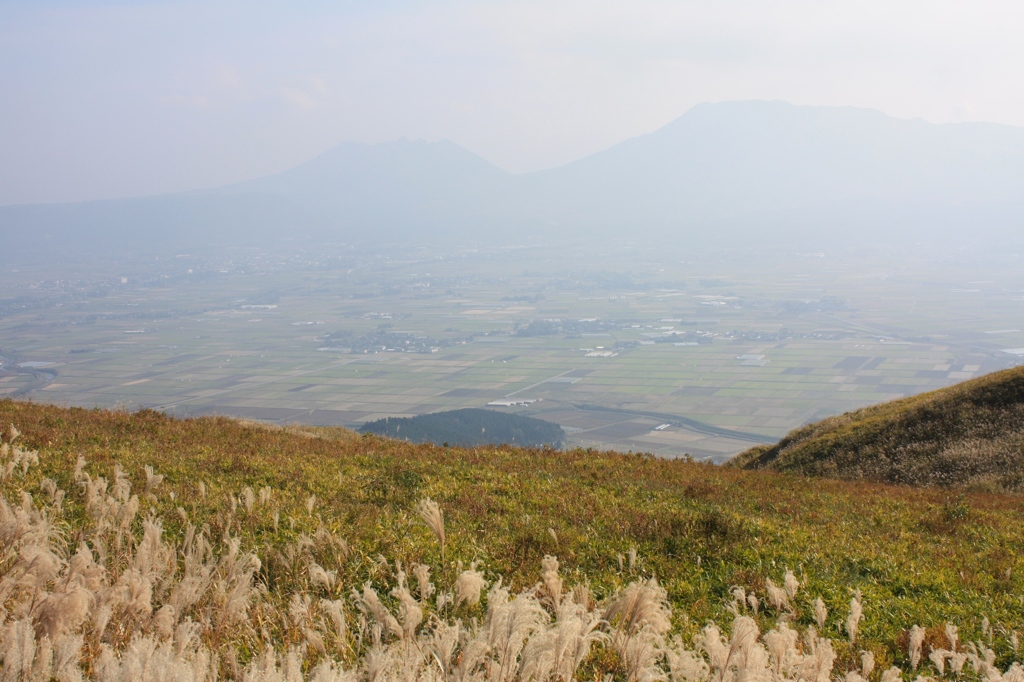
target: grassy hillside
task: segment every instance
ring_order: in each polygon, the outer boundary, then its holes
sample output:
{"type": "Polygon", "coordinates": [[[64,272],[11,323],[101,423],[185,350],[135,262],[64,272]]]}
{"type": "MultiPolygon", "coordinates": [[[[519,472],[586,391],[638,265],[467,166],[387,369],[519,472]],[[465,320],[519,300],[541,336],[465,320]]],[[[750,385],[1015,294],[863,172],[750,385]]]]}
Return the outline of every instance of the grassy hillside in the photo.
{"type": "Polygon", "coordinates": [[[963,671],[1010,665],[1024,621],[1024,499],[1012,495],[965,493],[805,478],[587,450],[459,449],[413,444],[335,429],[273,428],[219,418],[174,420],[158,413],[94,411],[0,400],[0,425],[13,424],[0,453],[0,598],[4,607],[0,643],[5,670],[39,661],[23,654],[30,639],[47,655],[55,678],[58,654],[79,647],[82,670],[98,679],[120,679],[118,666],[163,652],[185,679],[227,678],[274,679],[278,669],[319,680],[397,679],[406,665],[430,679],[522,679],[562,641],[573,641],[574,673],[582,679],[642,679],[655,668],[692,682],[771,666],[758,641],[789,660],[777,679],[796,679],[799,666],[818,666],[827,679],[857,668],[874,680],[894,664],[911,675],[915,645],[925,674],[939,674],[927,655],[976,657],[963,671]],[[730,645],[704,626],[711,619],[734,634],[730,645]],[[959,625],[959,644],[949,645],[945,623],[959,625]],[[863,613],[850,634],[851,599],[863,613]],[[872,654],[874,672],[863,668],[862,651],[872,654]],[[442,525],[427,499],[440,505],[442,525]],[[392,671],[374,678],[375,664],[392,671]]]}
{"type": "Polygon", "coordinates": [[[1024,367],[995,373],[943,389],[846,413],[794,430],[774,446],[757,447],[736,456],[729,465],[750,469],[770,469],[811,475],[927,486],[964,486],[995,491],[1024,491],[1024,367]]]}

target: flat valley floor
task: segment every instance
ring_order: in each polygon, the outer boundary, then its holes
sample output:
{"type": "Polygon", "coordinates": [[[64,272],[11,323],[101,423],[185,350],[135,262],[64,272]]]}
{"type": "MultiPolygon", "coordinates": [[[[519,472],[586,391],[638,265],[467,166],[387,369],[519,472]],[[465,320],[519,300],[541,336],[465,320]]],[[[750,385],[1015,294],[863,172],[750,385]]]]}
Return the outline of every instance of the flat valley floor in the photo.
{"type": "Polygon", "coordinates": [[[903,250],[807,254],[753,249],[742,256],[617,245],[445,250],[416,248],[364,251],[342,246],[140,258],[129,264],[19,264],[0,273],[0,395],[67,405],[158,409],[179,416],[218,414],[283,423],[356,426],[366,421],[464,407],[509,410],[557,422],[569,435],[568,445],[720,461],[754,444],[773,441],[801,424],[870,404],[930,390],[1024,362],[1024,268],[1018,256],[969,254],[954,259],[903,250]]]}

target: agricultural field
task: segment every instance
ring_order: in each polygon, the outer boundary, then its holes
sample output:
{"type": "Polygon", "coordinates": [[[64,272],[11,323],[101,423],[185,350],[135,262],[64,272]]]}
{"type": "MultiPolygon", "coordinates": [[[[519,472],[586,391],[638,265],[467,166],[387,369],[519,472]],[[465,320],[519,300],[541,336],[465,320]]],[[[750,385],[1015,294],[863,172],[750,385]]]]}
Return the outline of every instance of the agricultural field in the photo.
{"type": "Polygon", "coordinates": [[[283,252],[244,251],[82,266],[30,265],[0,273],[0,395],[84,407],[152,408],[179,416],[218,414],[283,423],[357,426],[365,421],[467,407],[490,407],[555,421],[568,432],[569,445],[721,461],[755,444],[770,442],[804,423],[879,402],[927,391],[1024,362],[1024,272],[1016,258],[966,256],[954,263],[925,253],[750,254],[737,258],[667,249],[546,247],[452,252],[411,247],[381,252],[296,247],[283,252]]]}

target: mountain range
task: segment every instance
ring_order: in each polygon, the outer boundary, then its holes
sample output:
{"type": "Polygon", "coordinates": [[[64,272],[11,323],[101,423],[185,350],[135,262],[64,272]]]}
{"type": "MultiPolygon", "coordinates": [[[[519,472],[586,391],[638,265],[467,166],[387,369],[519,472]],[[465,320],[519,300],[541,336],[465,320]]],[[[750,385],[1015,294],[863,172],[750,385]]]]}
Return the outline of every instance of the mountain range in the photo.
{"type": "Polygon", "coordinates": [[[799,106],[773,100],[701,104],[662,128],[558,168],[518,175],[508,173],[452,142],[398,141],[374,145],[346,143],[283,173],[219,188],[150,197],[78,203],[0,207],[0,235],[7,258],[34,252],[184,249],[204,246],[269,244],[286,237],[346,243],[414,241],[511,241],[619,236],[687,243],[707,241],[790,242],[817,249],[879,238],[906,240],[963,239],[964,231],[998,245],[1018,239],[1024,206],[1024,128],[984,123],[931,124],[922,120],[901,120],[867,109],[799,106]]]}

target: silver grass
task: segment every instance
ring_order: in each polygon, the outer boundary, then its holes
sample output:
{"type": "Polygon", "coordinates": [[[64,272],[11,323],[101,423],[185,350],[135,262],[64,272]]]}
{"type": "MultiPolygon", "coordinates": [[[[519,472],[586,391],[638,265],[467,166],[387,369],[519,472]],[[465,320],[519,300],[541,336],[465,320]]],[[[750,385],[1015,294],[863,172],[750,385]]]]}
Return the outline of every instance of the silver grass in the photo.
{"type": "Polygon", "coordinates": [[[603,616],[605,620],[616,625],[617,630],[631,635],[646,627],[654,633],[665,634],[671,627],[669,611],[667,605],[667,593],[652,577],[648,582],[633,582],[615,599],[606,608],[603,616]]]}
{"type": "Polygon", "coordinates": [[[777,611],[787,610],[790,608],[789,597],[786,589],[778,586],[769,578],[765,580],[766,585],[767,599],[768,603],[777,611]]]}
{"type": "Polygon", "coordinates": [[[308,567],[310,582],[314,587],[322,589],[328,593],[333,589],[336,579],[336,571],[328,571],[315,562],[311,561],[308,567]]]}
{"type": "Polygon", "coordinates": [[[319,663],[310,671],[309,682],[358,682],[358,676],[355,671],[345,670],[341,665],[329,660],[324,660],[319,663]]]}
{"type": "Polygon", "coordinates": [[[760,602],[756,594],[752,592],[748,595],[747,600],[755,616],[759,610],[760,602]]]}
{"type": "Polygon", "coordinates": [[[929,653],[928,657],[938,672],[941,677],[945,672],[945,663],[947,656],[951,653],[943,649],[934,649],[929,653]]]}
{"type": "Polygon", "coordinates": [[[593,644],[607,640],[607,636],[598,629],[603,622],[598,613],[588,611],[583,607],[568,601],[559,610],[554,626],[540,631],[527,643],[522,656],[522,679],[553,679],[567,681],[574,679],[577,669],[589,653],[593,644]]]}
{"type": "Polygon", "coordinates": [[[818,596],[813,603],[813,609],[816,623],[819,630],[824,630],[827,618],[828,610],[823,600],[818,596]]]}
{"type": "Polygon", "coordinates": [[[153,467],[147,464],[144,468],[146,479],[144,491],[144,496],[150,496],[155,490],[164,480],[164,475],[156,474],[153,467]]]}
{"type": "Polygon", "coordinates": [[[581,607],[586,611],[593,611],[597,609],[597,605],[592,594],[588,584],[584,583],[573,587],[569,594],[573,603],[581,607]]]}
{"type": "Polygon", "coordinates": [[[127,502],[130,496],[131,490],[131,484],[127,475],[119,464],[114,464],[113,481],[111,488],[111,495],[119,502],[123,504],[127,502]]]}
{"type": "Polygon", "coordinates": [[[544,588],[554,607],[557,611],[561,602],[563,582],[558,573],[559,564],[557,558],[553,556],[547,555],[542,559],[542,568],[541,575],[544,588]]]}
{"type": "Polygon", "coordinates": [[[169,604],[165,604],[159,608],[152,618],[150,626],[153,632],[158,635],[161,639],[168,639],[174,636],[177,620],[177,612],[173,605],[169,604]]]}
{"type": "Polygon", "coordinates": [[[468,606],[474,606],[479,603],[482,590],[488,585],[482,574],[476,570],[476,562],[469,569],[461,572],[456,580],[455,589],[455,607],[465,603],[468,606]]]}
{"type": "Polygon", "coordinates": [[[242,492],[242,502],[247,514],[251,514],[255,503],[255,494],[252,488],[246,485],[242,492]]]}
{"type": "Polygon", "coordinates": [[[787,570],[784,577],[784,588],[790,600],[795,599],[798,590],[800,586],[800,583],[791,570],[787,570]]]}
{"type": "Polygon", "coordinates": [[[830,640],[826,639],[816,639],[813,643],[810,654],[806,656],[797,677],[810,682],[829,682],[831,672],[836,656],[834,649],[830,640]]]}
{"type": "Polygon", "coordinates": [[[448,679],[452,676],[453,666],[455,662],[456,652],[463,634],[461,624],[457,621],[453,624],[439,622],[432,630],[424,643],[424,649],[429,657],[430,663],[437,666],[438,671],[442,679],[448,679]]]}
{"type": "Polygon", "coordinates": [[[435,586],[430,581],[430,566],[423,564],[417,564],[412,567],[412,571],[417,580],[419,593],[420,597],[420,601],[425,603],[435,591],[435,586]]]}
{"type": "Polygon", "coordinates": [[[425,498],[416,505],[415,510],[437,539],[441,547],[442,561],[444,557],[445,543],[445,532],[443,512],[439,505],[430,498],[425,498]]]}
{"type": "Polygon", "coordinates": [[[734,619],[729,645],[729,652],[728,659],[730,664],[740,671],[753,670],[763,670],[767,668],[768,660],[767,653],[758,642],[759,630],[755,621],[748,617],[741,616],[734,619]]]}
{"type": "Polygon", "coordinates": [[[507,590],[500,587],[491,591],[488,598],[488,612],[484,627],[487,643],[490,650],[490,657],[485,662],[485,669],[488,679],[497,682],[506,682],[517,679],[521,662],[520,655],[529,639],[545,627],[548,616],[536,598],[532,594],[524,593],[509,601],[507,590]]]}
{"type": "Polygon", "coordinates": [[[944,631],[949,643],[950,652],[954,652],[957,650],[958,638],[958,628],[951,623],[946,622],[944,631]]]}
{"type": "Polygon", "coordinates": [[[95,600],[89,589],[78,587],[67,592],[56,592],[50,593],[38,601],[33,610],[33,615],[37,636],[46,637],[55,642],[59,637],[76,629],[86,620],[95,600]]]}
{"type": "Polygon", "coordinates": [[[384,629],[394,635],[399,637],[403,634],[403,630],[396,619],[380,600],[376,591],[371,587],[370,583],[366,583],[363,588],[362,593],[353,592],[353,600],[361,611],[372,619],[384,629]]]}
{"type": "Polygon", "coordinates": [[[846,621],[846,627],[850,643],[855,644],[859,628],[859,624],[863,614],[861,602],[857,595],[850,599],[850,611],[846,621]]]}
{"type": "Polygon", "coordinates": [[[328,616],[330,623],[331,631],[335,644],[335,648],[338,653],[344,653],[347,648],[347,643],[348,627],[344,609],[344,600],[334,600],[322,599],[320,602],[321,611],[328,616]]]}
{"type": "Polygon", "coordinates": [[[710,669],[707,663],[698,652],[689,650],[685,647],[680,639],[676,638],[672,646],[665,649],[664,653],[666,662],[668,666],[668,677],[671,682],[708,682],[710,674],[710,669]]]}
{"type": "Polygon", "coordinates": [[[14,682],[21,679],[30,679],[33,665],[36,655],[36,644],[35,629],[29,617],[20,620],[16,620],[4,625],[0,634],[0,641],[3,645],[0,649],[4,664],[0,676],[1,682],[14,682]]]}
{"type": "Polygon", "coordinates": [[[408,641],[412,640],[416,630],[423,619],[423,610],[412,596],[407,587],[403,584],[392,590],[391,595],[399,602],[399,614],[401,621],[402,637],[408,641]]]}
{"type": "Polygon", "coordinates": [[[715,680],[722,680],[728,667],[729,657],[729,650],[728,641],[723,637],[719,628],[716,623],[708,623],[703,629],[695,640],[697,648],[707,656],[709,663],[709,668],[715,680]]]}
{"type": "Polygon", "coordinates": [[[886,670],[881,677],[881,682],[900,682],[902,678],[902,671],[897,667],[893,666],[886,670]]]}
{"type": "Polygon", "coordinates": [[[926,630],[917,625],[913,625],[909,632],[908,654],[911,663],[912,669],[916,670],[920,661],[922,651],[922,647],[925,637],[926,630]]]}
{"type": "Polygon", "coordinates": [[[739,586],[734,586],[730,592],[733,597],[733,612],[738,616],[746,607],[746,593],[743,587],[739,586]]]}
{"type": "Polygon", "coordinates": [[[84,469],[87,464],[87,462],[83,456],[79,455],[77,458],[75,467],[73,471],[72,478],[74,481],[79,482],[82,477],[84,469]]]}
{"type": "Polygon", "coordinates": [[[861,651],[861,674],[865,679],[869,678],[875,667],[875,661],[873,651],[861,651]]]}
{"type": "Polygon", "coordinates": [[[653,632],[646,630],[627,638],[616,647],[626,672],[626,682],[652,682],[665,679],[664,673],[658,668],[657,664],[660,657],[663,640],[660,636],[653,632]]]}
{"type": "Polygon", "coordinates": [[[769,654],[769,665],[773,673],[773,679],[788,679],[792,677],[793,671],[797,669],[802,659],[797,647],[798,633],[792,629],[784,622],[779,622],[775,628],[764,635],[763,639],[769,654]]]}

